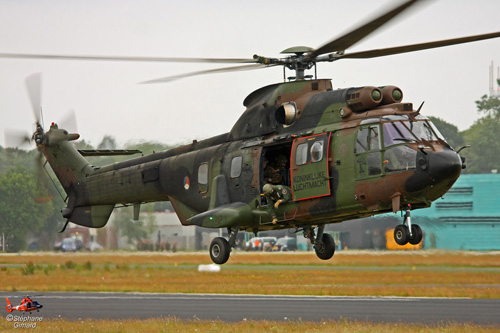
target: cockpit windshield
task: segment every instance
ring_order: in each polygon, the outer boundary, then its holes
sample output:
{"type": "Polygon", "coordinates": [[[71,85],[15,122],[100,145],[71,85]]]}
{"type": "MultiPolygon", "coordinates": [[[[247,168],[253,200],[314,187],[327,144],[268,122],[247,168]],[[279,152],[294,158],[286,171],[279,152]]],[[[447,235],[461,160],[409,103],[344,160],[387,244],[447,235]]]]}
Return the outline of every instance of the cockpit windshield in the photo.
{"type": "Polygon", "coordinates": [[[394,119],[384,119],[385,117],[381,120],[391,120],[388,122],[383,122],[384,145],[387,147],[392,145],[399,144],[406,142],[417,142],[421,140],[432,141],[437,141],[438,137],[442,139],[442,135],[436,130],[434,125],[425,117],[418,115],[415,120],[405,119],[398,120],[394,119]]]}
{"type": "Polygon", "coordinates": [[[389,122],[383,124],[384,139],[384,145],[387,147],[396,144],[407,142],[417,141],[413,135],[405,125],[404,126],[402,122],[399,121],[395,122],[389,122]]]}
{"type": "Polygon", "coordinates": [[[431,128],[426,121],[422,121],[419,120],[415,121],[411,121],[405,122],[405,123],[418,139],[423,139],[429,141],[436,141],[437,139],[431,128]]]}

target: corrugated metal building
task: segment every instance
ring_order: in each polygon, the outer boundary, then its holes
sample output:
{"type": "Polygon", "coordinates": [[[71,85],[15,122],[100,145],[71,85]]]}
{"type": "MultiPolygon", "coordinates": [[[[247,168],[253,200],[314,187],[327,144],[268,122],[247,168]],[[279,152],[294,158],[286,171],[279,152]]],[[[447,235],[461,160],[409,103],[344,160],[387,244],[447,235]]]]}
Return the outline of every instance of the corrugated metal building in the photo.
{"type": "Polygon", "coordinates": [[[500,174],[466,174],[461,176],[450,190],[442,198],[435,201],[430,208],[412,211],[412,222],[420,225],[424,231],[424,248],[429,248],[463,250],[500,250],[500,174]]]}

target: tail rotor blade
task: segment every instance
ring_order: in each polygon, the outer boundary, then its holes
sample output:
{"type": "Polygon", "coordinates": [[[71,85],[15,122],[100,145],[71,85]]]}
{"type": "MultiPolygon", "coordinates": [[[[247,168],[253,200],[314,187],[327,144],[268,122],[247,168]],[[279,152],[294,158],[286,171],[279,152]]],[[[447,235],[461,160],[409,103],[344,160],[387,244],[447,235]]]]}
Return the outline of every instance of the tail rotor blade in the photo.
{"type": "Polygon", "coordinates": [[[77,120],[75,111],[71,108],[58,123],[59,127],[64,129],[71,133],[77,133],[78,131],[77,120]]]}
{"type": "Polygon", "coordinates": [[[21,130],[10,129],[6,129],[4,135],[5,133],[5,145],[6,147],[15,148],[22,148],[30,145],[31,140],[31,136],[25,131],[21,130]]]}

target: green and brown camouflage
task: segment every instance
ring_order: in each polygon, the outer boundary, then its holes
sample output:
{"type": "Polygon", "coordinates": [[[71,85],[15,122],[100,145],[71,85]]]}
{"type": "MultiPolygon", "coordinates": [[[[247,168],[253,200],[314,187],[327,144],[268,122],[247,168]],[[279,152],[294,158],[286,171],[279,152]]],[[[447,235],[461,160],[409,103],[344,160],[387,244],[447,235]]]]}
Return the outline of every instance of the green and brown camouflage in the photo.
{"type": "Polygon", "coordinates": [[[336,222],[399,210],[410,203],[413,208],[427,207],[449,189],[460,174],[462,162],[459,156],[444,140],[432,124],[408,103],[401,103],[402,91],[395,87],[364,87],[332,90],[330,80],[309,80],[270,85],[254,92],[245,99],[246,110],[229,133],[169,150],[101,167],[91,166],[69,141],[77,137],[53,126],[43,136],[43,143],[39,145],[67,193],[68,202],[62,213],[69,221],[89,227],[103,227],[115,205],[138,204],[155,201],[171,201],[183,225],[197,225],[210,228],[235,227],[247,231],[292,228],[336,222]],[[292,201],[280,206],[276,212],[280,222],[273,226],[261,193],[264,180],[262,164],[265,157],[270,161],[282,156],[290,156],[287,168],[290,177],[282,182],[292,190],[292,201]],[[403,164],[393,170],[387,166],[399,157],[403,164]],[[400,155],[391,157],[393,151],[400,155]]]}

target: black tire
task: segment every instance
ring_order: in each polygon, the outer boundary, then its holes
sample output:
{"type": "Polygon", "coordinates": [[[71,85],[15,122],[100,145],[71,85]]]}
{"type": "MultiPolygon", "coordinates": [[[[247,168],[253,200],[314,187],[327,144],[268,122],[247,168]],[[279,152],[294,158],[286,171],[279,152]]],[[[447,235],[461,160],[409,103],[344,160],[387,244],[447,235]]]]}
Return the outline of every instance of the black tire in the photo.
{"type": "Polygon", "coordinates": [[[413,236],[409,237],[409,242],[410,244],[415,245],[419,244],[422,240],[423,234],[422,230],[419,225],[415,224],[412,224],[411,231],[412,229],[412,235],[413,236]]]}
{"type": "Polygon", "coordinates": [[[407,226],[403,225],[399,225],[395,228],[394,233],[394,239],[396,242],[398,244],[402,246],[407,244],[409,240],[409,230],[407,226]]]}
{"type": "Polygon", "coordinates": [[[216,264],[222,265],[222,264],[226,263],[229,258],[231,250],[231,248],[228,241],[222,237],[218,237],[214,239],[213,240],[210,245],[210,256],[213,262],[216,264]]]}
{"type": "Polygon", "coordinates": [[[333,237],[329,234],[323,234],[322,239],[322,243],[318,244],[314,247],[316,254],[319,258],[323,260],[327,260],[331,258],[334,254],[335,250],[335,243],[333,237]]]}

